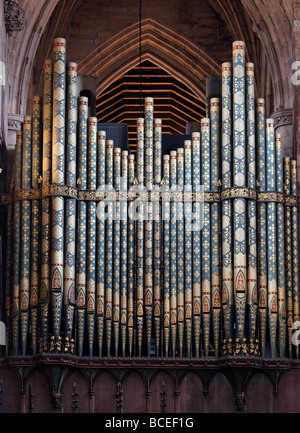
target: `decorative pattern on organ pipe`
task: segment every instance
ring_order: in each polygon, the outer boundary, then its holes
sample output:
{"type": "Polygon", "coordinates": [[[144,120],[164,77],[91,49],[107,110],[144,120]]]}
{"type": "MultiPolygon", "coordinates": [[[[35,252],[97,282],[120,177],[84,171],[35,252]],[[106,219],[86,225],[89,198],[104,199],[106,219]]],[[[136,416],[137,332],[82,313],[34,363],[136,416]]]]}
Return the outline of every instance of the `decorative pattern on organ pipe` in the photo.
{"type": "MultiPolygon", "coordinates": [[[[268,266],[268,317],[270,337],[271,355],[273,359],[276,355],[277,318],[278,297],[277,294],[277,254],[276,213],[276,202],[267,202],[267,244],[268,266]]],[[[275,147],[275,138],[274,119],[266,119],[266,155],[267,163],[266,167],[267,185],[267,192],[274,192],[276,185],[276,168],[275,164],[276,160],[275,147]]]]}
{"type": "MultiPolygon", "coordinates": [[[[285,248],[284,225],[284,203],[277,203],[277,258],[278,280],[278,330],[279,352],[279,357],[284,357],[286,350],[286,302],[285,279],[285,248]]],[[[277,178],[276,177],[277,190],[279,193],[283,193],[283,168],[282,149],[281,134],[275,133],[277,178]]]]}
{"type": "MultiPolygon", "coordinates": [[[[154,329],[156,352],[157,356],[159,354],[159,350],[161,327],[161,260],[161,241],[162,233],[161,214],[159,200],[155,200],[153,212],[154,216],[154,244],[153,267],[153,293],[154,297],[153,302],[154,324],[154,329]]],[[[162,123],[161,119],[154,119],[154,188],[157,188],[161,186],[162,170],[162,123]]]]}
{"type": "MultiPolygon", "coordinates": [[[[153,307],[153,224],[152,217],[153,213],[152,202],[148,201],[148,206],[146,214],[144,231],[145,229],[145,259],[144,263],[145,267],[145,286],[144,290],[145,314],[146,327],[147,349],[148,356],[150,356],[151,342],[153,307]]],[[[145,163],[145,186],[147,191],[152,190],[153,180],[153,103],[153,98],[147,96],[145,99],[145,163]]]]}
{"type": "MultiPolygon", "coordinates": [[[[109,208],[105,226],[106,230],[106,250],[105,273],[105,318],[106,336],[107,354],[108,358],[111,354],[112,322],[112,314],[113,302],[112,298],[113,294],[113,230],[112,209],[113,203],[108,201],[108,206],[109,208]]],[[[113,141],[107,138],[106,145],[106,183],[107,187],[112,188],[113,186],[113,141]]]]}
{"type": "MultiPolygon", "coordinates": [[[[257,308],[257,231],[256,222],[257,218],[256,209],[256,200],[248,200],[248,224],[247,267],[247,315],[248,319],[247,324],[250,349],[250,353],[254,353],[256,334],[257,308]]],[[[246,126],[247,148],[247,182],[248,188],[256,189],[256,167],[255,134],[255,106],[254,83],[254,64],[249,62],[246,65],[246,104],[247,122],[246,126]]]]}
{"type": "MultiPolygon", "coordinates": [[[[237,41],[233,43],[233,187],[246,187],[246,137],[245,132],[246,127],[245,98],[245,43],[241,41],[237,41]]],[[[245,341],[245,318],[247,285],[246,272],[247,259],[246,254],[246,200],[243,198],[235,198],[233,202],[233,227],[234,271],[234,289],[236,322],[236,342],[242,345],[245,341]]]]}
{"type": "MultiPolygon", "coordinates": [[[[127,308],[128,328],[128,351],[130,357],[133,353],[133,345],[134,323],[134,284],[135,280],[134,276],[135,272],[134,270],[135,254],[135,226],[133,218],[129,218],[128,225],[128,280],[127,278],[128,286],[127,308]]],[[[132,154],[128,154],[128,183],[129,189],[132,188],[135,182],[135,156],[132,154]]]]}
{"type": "MultiPolygon", "coordinates": [[[[38,323],[38,310],[39,288],[40,262],[39,240],[40,230],[40,214],[41,210],[40,205],[40,199],[32,200],[31,209],[31,225],[32,229],[31,240],[31,263],[30,286],[30,319],[31,335],[32,351],[35,355],[37,351],[37,345],[38,331],[37,327],[38,323]]],[[[41,177],[42,149],[42,98],[38,96],[33,98],[32,117],[32,188],[38,190],[40,187],[41,177]]]]}
{"type": "MultiPolygon", "coordinates": [[[[202,255],[201,259],[202,265],[201,295],[202,317],[202,323],[204,347],[205,356],[208,356],[210,341],[211,309],[211,250],[212,252],[211,243],[211,204],[208,202],[204,202],[204,214],[202,234],[202,255]]],[[[203,118],[201,121],[201,146],[200,150],[201,156],[201,184],[204,188],[204,193],[210,191],[211,187],[210,168],[211,170],[210,151],[210,118],[203,118]]]]}
{"type": "MultiPolygon", "coordinates": [[[[86,239],[87,217],[87,202],[80,200],[78,205],[77,246],[77,324],[77,338],[79,354],[82,354],[85,330],[86,300],[86,239]]],[[[85,190],[87,187],[87,145],[88,101],[87,97],[81,96],[78,101],[78,163],[77,167],[78,173],[77,186],[79,190],[85,190]]]]}
{"type": "MultiPolygon", "coordinates": [[[[177,324],[177,212],[176,203],[173,199],[170,204],[170,306],[171,336],[171,340],[172,356],[175,357],[176,355],[177,324]]],[[[177,151],[172,150],[174,151],[170,151],[170,190],[173,191],[175,190],[177,181],[177,151]]]]}
{"type": "MultiPolygon", "coordinates": [[[[291,359],[292,355],[292,335],[293,313],[293,295],[292,288],[293,284],[292,263],[292,229],[291,206],[285,206],[285,272],[286,292],[287,314],[287,337],[288,355],[291,359]]],[[[283,157],[284,171],[284,188],[286,196],[290,196],[291,192],[291,181],[290,158],[288,157],[283,157]]]]}
{"type": "MultiPolygon", "coordinates": [[[[258,304],[259,326],[260,350],[262,356],[265,356],[266,344],[267,320],[267,258],[266,249],[267,245],[266,222],[266,202],[257,202],[257,236],[258,258],[258,267],[259,271],[258,276],[258,304]]],[[[263,194],[266,190],[266,151],[265,144],[266,134],[265,111],[265,100],[260,98],[256,100],[256,133],[257,155],[257,191],[263,194]]]]}
{"type": "MultiPolygon", "coordinates": [[[[178,271],[177,280],[177,311],[178,333],[179,355],[181,358],[183,354],[184,330],[184,309],[185,275],[185,266],[184,262],[185,254],[184,250],[185,238],[184,205],[183,200],[178,200],[177,205],[177,273],[178,271]]],[[[177,189],[183,192],[184,186],[184,148],[177,148],[177,189]]]]}
{"type": "MultiPolygon", "coordinates": [[[[118,200],[115,204],[115,217],[113,223],[113,258],[112,262],[113,270],[113,324],[114,334],[115,352],[115,356],[118,356],[119,338],[120,312],[120,203],[118,200]]],[[[113,160],[114,168],[113,173],[114,189],[120,192],[121,161],[121,148],[114,148],[114,162],[113,160]]]]}
{"type": "MultiPolygon", "coordinates": [[[[137,265],[136,288],[136,307],[137,333],[138,355],[141,356],[142,348],[143,329],[144,317],[144,220],[145,204],[143,201],[139,201],[138,206],[138,216],[136,224],[137,230],[136,261],[137,265]]],[[[144,172],[145,174],[144,165],[144,118],[138,118],[137,123],[137,181],[139,190],[143,190],[144,182],[144,172]]]]}
{"type": "MultiPolygon", "coordinates": [[[[167,199],[163,204],[162,210],[163,226],[163,260],[164,266],[163,285],[164,289],[163,310],[164,344],[164,353],[167,358],[169,354],[170,335],[171,313],[171,304],[170,300],[171,296],[170,287],[171,287],[170,280],[170,203],[167,199]]],[[[170,155],[163,155],[163,190],[168,190],[170,185],[170,155]]]]}
{"type": "MultiPolygon", "coordinates": [[[[66,40],[62,38],[55,38],[53,48],[53,118],[52,141],[52,183],[58,185],[64,185],[65,181],[65,116],[66,94],[66,40]]],[[[52,197],[52,216],[51,239],[51,296],[53,331],[53,341],[56,352],[58,349],[61,324],[63,293],[64,244],[64,229],[65,205],[63,196],[52,197]]]]}
{"type": "MultiPolygon", "coordinates": [[[[233,283],[233,253],[232,242],[233,236],[232,225],[232,199],[222,200],[222,305],[224,322],[225,346],[231,351],[230,345],[233,341],[234,306],[233,283]]],[[[222,151],[221,155],[222,163],[222,188],[225,189],[232,187],[232,97],[232,64],[228,62],[222,64],[222,151]]]]}
{"type": "MultiPolygon", "coordinates": [[[[30,248],[31,234],[31,200],[23,199],[21,206],[21,224],[20,233],[21,237],[20,260],[20,315],[21,337],[21,343],[22,355],[26,355],[29,321],[29,304],[30,282],[30,267],[31,253],[30,248]]],[[[23,189],[31,188],[32,178],[32,116],[25,116],[23,123],[23,138],[22,161],[22,181],[21,185],[23,189]]],[[[58,339],[59,332],[57,336],[58,339]]]]}
{"type": "MultiPolygon", "coordinates": [[[[299,253],[298,248],[298,215],[297,206],[293,205],[291,210],[292,226],[292,257],[293,277],[293,281],[292,285],[293,289],[293,322],[299,322],[300,317],[299,316],[299,272],[298,259],[299,253]]],[[[297,203],[297,160],[291,160],[291,194],[294,199],[294,202],[297,203]]],[[[299,359],[299,345],[295,345],[295,354],[297,359],[299,359]]]]}
{"type": "MultiPolygon", "coordinates": [[[[76,271],[75,267],[76,259],[76,199],[68,197],[66,200],[65,231],[65,255],[64,278],[64,296],[65,330],[65,338],[67,345],[71,345],[72,339],[72,334],[74,319],[74,311],[76,295],[76,271]]],[[[70,61],[67,65],[67,86],[66,109],[66,185],[76,188],[76,174],[77,163],[76,159],[77,149],[77,119],[78,115],[77,98],[77,64],[70,61]]]]}
{"type": "MultiPolygon", "coordinates": [[[[201,234],[200,227],[195,227],[192,233],[193,249],[193,274],[192,279],[193,301],[193,326],[194,336],[195,356],[200,357],[200,338],[202,305],[201,298],[201,283],[202,279],[201,252],[201,234]]],[[[200,132],[192,132],[192,188],[194,192],[201,184],[200,143],[200,132]]],[[[192,203],[193,214],[198,213],[200,204],[198,203],[192,203]]]]}
{"type": "MultiPolygon", "coordinates": [[[[121,259],[120,270],[120,314],[121,334],[122,356],[125,356],[128,317],[127,306],[128,289],[127,284],[128,275],[127,271],[128,263],[128,253],[127,249],[128,241],[128,230],[127,215],[128,211],[127,206],[126,196],[120,200],[120,255],[121,259]]],[[[125,193],[126,194],[128,186],[128,150],[122,150],[121,155],[121,182],[120,186],[121,190],[121,194],[125,193]]]]}
{"type": "MultiPolygon", "coordinates": [[[[220,281],[220,249],[221,245],[220,240],[220,207],[219,203],[211,203],[211,240],[212,244],[211,249],[211,301],[213,334],[215,354],[217,356],[219,355],[221,330],[221,304],[220,281]]],[[[212,98],[210,101],[210,112],[211,120],[210,124],[211,154],[210,168],[211,176],[211,191],[219,191],[220,181],[220,140],[221,114],[220,109],[221,102],[219,98],[212,98]]]]}
{"type": "MultiPolygon", "coordinates": [[[[40,350],[43,351],[47,349],[47,343],[49,331],[49,307],[50,299],[51,257],[50,253],[51,249],[51,200],[49,196],[42,199],[41,242],[41,271],[40,294],[41,316],[41,322],[40,329],[41,333],[40,342],[40,350]]],[[[46,187],[50,185],[52,181],[52,139],[53,83],[53,63],[51,58],[44,61],[44,77],[43,100],[43,138],[42,161],[42,187],[46,187]]]]}
{"type": "MultiPolygon", "coordinates": [[[[97,207],[96,234],[97,239],[96,262],[97,266],[96,281],[96,319],[97,327],[98,355],[102,357],[103,346],[104,324],[105,298],[105,256],[106,252],[105,229],[105,221],[103,217],[101,219],[101,210],[104,214],[104,203],[100,202],[97,207]]],[[[106,181],[106,131],[98,131],[97,136],[97,188],[104,190],[106,181]]]]}
{"type": "MultiPolygon", "coordinates": [[[[184,208],[185,216],[184,220],[186,225],[184,234],[185,234],[184,246],[185,250],[184,255],[185,280],[184,301],[185,330],[187,354],[188,358],[192,356],[192,309],[193,277],[192,258],[193,254],[192,233],[191,226],[189,229],[188,225],[192,223],[191,217],[188,216],[192,214],[192,202],[188,199],[184,201],[184,208]]],[[[185,188],[184,192],[188,194],[192,192],[192,151],[191,140],[184,140],[184,184],[185,188]]]]}
{"type": "MultiPolygon", "coordinates": [[[[89,353],[91,357],[93,353],[93,346],[95,330],[96,284],[96,203],[94,200],[90,200],[87,204],[87,256],[86,279],[86,301],[87,323],[88,345],[89,353]]],[[[88,117],[88,135],[87,158],[87,165],[88,169],[87,176],[87,188],[92,191],[96,191],[97,181],[97,118],[93,117],[88,117]]]]}

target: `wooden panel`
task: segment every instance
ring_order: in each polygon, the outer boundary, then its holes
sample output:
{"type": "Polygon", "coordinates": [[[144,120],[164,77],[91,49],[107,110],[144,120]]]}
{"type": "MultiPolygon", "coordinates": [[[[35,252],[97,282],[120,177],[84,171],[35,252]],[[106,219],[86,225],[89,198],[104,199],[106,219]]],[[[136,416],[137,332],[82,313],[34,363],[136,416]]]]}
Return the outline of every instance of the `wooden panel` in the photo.
{"type": "Polygon", "coordinates": [[[204,413],[204,403],[205,398],[203,392],[203,386],[201,381],[199,377],[193,372],[188,372],[184,377],[180,386],[180,413],[204,413]]]}
{"type": "Polygon", "coordinates": [[[277,412],[288,413],[300,413],[300,378],[299,371],[295,370],[287,373],[282,376],[280,380],[279,387],[279,395],[275,398],[276,410],[277,412]]]}
{"type": "Polygon", "coordinates": [[[210,413],[231,413],[235,411],[234,402],[234,398],[232,388],[230,384],[226,378],[222,373],[217,373],[213,378],[209,386],[209,392],[207,397],[205,400],[205,412],[210,413]]]}
{"type": "Polygon", "coordinates": [[[27,380],[26,385],[25,411],[25,412],[29,413],[30,397],[30,384],[31,386],[31,391],[33,395],[32,400],[33,413],[50,413],[54,411],[51,405],[51,390],[48,382],[42,372],[37,369],[35,369],[30,375],[27,380]]]}
{"type": "Polygon", "coordinates": [[[137,372],[133,372],[126,376],[123,383],[123,394],[124,400],[123,413],[142,413],[146,412],[146,402],[145,383],[140,375],[137,372]]]}
{"type": "MultiPolygon", "coordinates": [[[[146,382],[138,372],[133,371],[125,375],[123,382],[123,413],[143,413],[147,412],[158,413],[163,413],[165,403],[165,413],[233,413],[238,411],[235,405],[235,397],[230,383],[222,373],[217,373],[210,382],[207,398],[203,394],[203,388],[200,378],[192,371],[188,372],[179,383],[179,390],[176,389],[175,378],[178,372],[170,370],[170,372],[160,371],[153,375],[149,385],[150,390],[147,394],[146,382]]],[[[245,398],[246,402],[245,413],[300,413],[300,372],[297,368],[283,374],[279,383],[278,395],[274,395],[271,381],[264,372],[259,372],[251,378],[247,386],[245,398]]],[[[26,381],[26,392],[23,407],[20,396],[20,387],[14,368],[0,368],[0,378],[3,382],[2,407],[3,413],[14,413],[29,412],[30,400],[30,383],[32,394],[31,405],[33,413],[53,413],[51,387],[45,375],[39,369],[34,369],[26,381]]],[[[93,410],[92,400],[89,390],[88,382],[83,371],[78,370],[66,377],[62,387],[63,397],[63,412],[68,413],[72,412],[72,385],[76,381],[78,396],[78,413],[86,413],[93,410]]],[[[94,387],[94,412],[99,413],[116,413],[116,397],[117,387],[116,380],[111,372],[103,371],[96,377],[94,387]]],[[[276,380],[276,370],[269,371],[271,376],[276,380]]],[[[146,370],[142,371],[146,374],[146,370]]]]}
{"type": "Polygon", "coordinates": [[[3,383],[2,388],[3,391],[2,396],[2,401],[3,405],[2,409],[3,413],[16,413],[20,412],[20,401],[19,386],[17,377],[14,369],[6,368],[0,370],[0,379],[3,383]]]}
{"type": "Polygon", "coordinates": [[[269,413],[273,412],[274,408],[274,401],[273,388],[270,379],[263,373],[257,373],[250,381],[246,389],[246,412],[251,413],[255,412],[260,413],[269,413]]]}
{"type": "Polygon", "coordinates": [[[116,413],[116,400],[115,395],[117,390],[115,378],[108,372],[105,371],[96,377],[94,385],[95,413],[116,413]]]}
{"type": "Polygon", "coordinates": [[[156,374],[152,379],[151,384],[151,413],[164,413],[164,403],[165,405],[165,413],[175,413],[175,400],[174,391],[175,387],[173,382],[169,374],[163,371],[156,374]]]}

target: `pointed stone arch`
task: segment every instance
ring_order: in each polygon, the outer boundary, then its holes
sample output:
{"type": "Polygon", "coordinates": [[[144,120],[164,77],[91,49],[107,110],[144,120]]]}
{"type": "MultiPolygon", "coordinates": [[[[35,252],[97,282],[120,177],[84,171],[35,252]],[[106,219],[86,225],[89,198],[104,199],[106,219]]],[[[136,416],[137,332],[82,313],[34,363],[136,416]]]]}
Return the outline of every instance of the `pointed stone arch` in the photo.
{"type": "MultiPolygon", "coordinates": [[[[152,19],[144,19],[141,24],[141,41],[142,61],[149,60],[183,83],[191,90],[205,103],[206,77],[210,75],[217,75],[221,73],[221,66],[201,48],[189,39],[177,33],[173,30],[152,19]]],[[[83,75],[92,75],[96,77],[97,95],[101,94],[107,87],[129,70],[139,64],[139,24],[135,23],[111,37],[78,62],[78,74],[83,75]]]]}
{"type": "Polygon", "coordinates": [[[40,41],[41,36],[59,0],[47,0],[41,1],[34,5],[28,0],[19,1],[20,6],[25,10],[25,14],[26,24],[24,29],[20,32],[14,32],[12,36],[8,39],[8,56],[7,61],[8,77],[9,83],[11,87],[9,105],[9,112],[24,115],[26,109],[27,95],[33,61],[40,41]]]}

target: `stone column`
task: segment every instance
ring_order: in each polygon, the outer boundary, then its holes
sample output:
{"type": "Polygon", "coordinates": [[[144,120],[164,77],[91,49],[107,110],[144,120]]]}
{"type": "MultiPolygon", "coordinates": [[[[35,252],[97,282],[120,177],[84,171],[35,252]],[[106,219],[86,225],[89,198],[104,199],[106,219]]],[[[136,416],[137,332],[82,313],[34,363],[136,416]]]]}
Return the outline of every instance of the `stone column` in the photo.
{"type": "Polygon", "coordinates": [[[7,191],[10,181],[10,175],[12,172],[14,153],[16,142],[16,135],[18,130],[21,130],[23,120],[23,116],[16,114],[8,114],[7,127],[6,155],[5,156],[6,160],[5,161],[6,166],[5,171],[5,175],[8,177],[5,181],[6,185],[3,185],[3,189],[7,191]]]}
{"type": "Polygon", "coordinates": [[[8,114],[8,125],[7,146],[10,147],[15,146],[16,140],[16,131],[21,129],[22,124],[23,120],[23,116],[22,116],[18,114],[8,114]]]}
{"type": "Polygon", "coordinates": [[[274,119],[275,131],[276,133],[281,134],[282,140],[282,151],[283,157],[288,156],[286,157],[294,158],[294,153],[295,153],[293,141],[293,111],[290,107],[290,109],[281,109],[274,112],[270,117],[274,119]]]}

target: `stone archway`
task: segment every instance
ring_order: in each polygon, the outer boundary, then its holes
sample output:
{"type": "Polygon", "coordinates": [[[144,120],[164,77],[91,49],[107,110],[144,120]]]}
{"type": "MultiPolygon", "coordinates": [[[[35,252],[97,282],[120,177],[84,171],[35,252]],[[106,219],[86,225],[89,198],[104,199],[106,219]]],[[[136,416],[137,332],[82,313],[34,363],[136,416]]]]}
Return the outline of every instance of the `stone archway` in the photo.
{"type": "Polygon", "coordinates": [[[7,60],[8,80],[11,88],[9,102],[9,113],[25,115],[27,95],[31,72],[32,67],[35,56],[40,40],[42,34],[59,0],[46,0],[33,3],[28,0],[22,0],[18,3],[25,11],[25,16],[26,22],[25,29],[20,32],[15,32],[9,37],[7,45],[7,60]]]}

